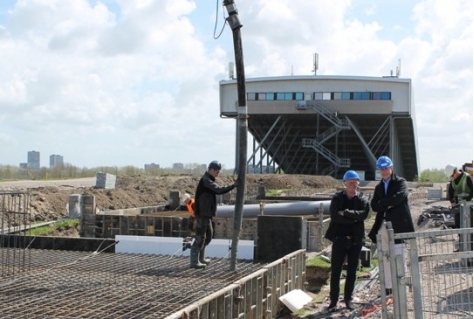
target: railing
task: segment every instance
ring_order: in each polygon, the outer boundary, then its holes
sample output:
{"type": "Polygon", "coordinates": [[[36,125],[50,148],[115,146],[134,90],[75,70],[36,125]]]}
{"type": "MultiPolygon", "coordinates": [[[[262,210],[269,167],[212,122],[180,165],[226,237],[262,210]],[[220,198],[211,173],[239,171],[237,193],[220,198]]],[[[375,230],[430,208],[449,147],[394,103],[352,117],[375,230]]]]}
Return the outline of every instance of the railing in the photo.
{"type": "Polygon", "coordinates": [[[302,146],[305,147],[311,147],[332,163],[337,166],[340,167],[350,167],[350,159],[346,158],[339,158],[326,148],[315,140],[314,139],[304,138],[302,141],[302,146]]]}
{"type": "Polygon", "coordinates": [[[339,119],[335,113],[330,111],[320,104],[316,102],[311,100],[312,101],[304,101],[305,103],[306,109],[311,108],[316,112],[321,115],[329,121],[336,126],[341,129],[350,129],[350,125],[346,119],[339,119]]]}

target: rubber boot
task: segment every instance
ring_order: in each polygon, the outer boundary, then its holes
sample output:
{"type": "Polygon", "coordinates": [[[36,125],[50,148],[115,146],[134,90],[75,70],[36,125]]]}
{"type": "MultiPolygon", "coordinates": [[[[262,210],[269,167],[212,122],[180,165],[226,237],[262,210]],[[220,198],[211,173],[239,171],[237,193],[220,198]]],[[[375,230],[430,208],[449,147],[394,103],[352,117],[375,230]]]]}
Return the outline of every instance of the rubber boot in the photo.
{"type": "Polygon", "coordinates": [[[201,269],[206,267],[206,264],[203,264],[199,262],[199,254],[200,252],[197,246],[196,245],[192,245],[191,247],[190,256],[190,268],[193,269],[201,269]]]}
{"type": "Polygon", "coordinates": [[[201,249],[199,253],[199,262],[203,264],[208,265],[212,262],[211,261],[210,259],[206,259],[205,256],[205,247],[201,249]]]}

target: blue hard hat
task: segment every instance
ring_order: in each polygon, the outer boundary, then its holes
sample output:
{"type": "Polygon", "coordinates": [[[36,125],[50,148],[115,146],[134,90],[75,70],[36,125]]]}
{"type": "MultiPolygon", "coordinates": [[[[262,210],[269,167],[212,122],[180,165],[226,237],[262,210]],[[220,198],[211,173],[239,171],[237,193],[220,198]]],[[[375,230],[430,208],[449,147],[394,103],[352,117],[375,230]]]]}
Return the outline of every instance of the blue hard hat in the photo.
{"type": "Polygon", "coordinates": [[[213,161],[209,164],[208,169],[212,169],[219,170],[220,172],[221,168],[221,164],[218,161],[214,160],[216,161],[213,161]]]}
{"type": "Polygon", "coordinates": [[[388,157],[386,156],[382,156],[380,157],[379,157],[376,163],[376,167],[378,170],[383,169],[389,168],[393,166],[392,160],[388,157]]]}
{"type": "Polygon", "coordinates": [[[343,182],[345,182],[352,179],[360,180],[358,173],[353,170],[349,170],[344,174],[343,178],[343,182]]]}

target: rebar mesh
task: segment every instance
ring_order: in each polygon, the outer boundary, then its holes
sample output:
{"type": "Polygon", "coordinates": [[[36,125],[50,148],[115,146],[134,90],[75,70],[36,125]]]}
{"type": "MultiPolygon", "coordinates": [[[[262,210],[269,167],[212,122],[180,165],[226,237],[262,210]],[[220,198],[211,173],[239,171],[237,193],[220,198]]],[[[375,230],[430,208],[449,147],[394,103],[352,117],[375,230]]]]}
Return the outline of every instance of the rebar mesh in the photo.
{"type": "Polygon", "coordinates": [[[212,293],[261,268],[262,264],[247,262],[240,263],[237,271],[231,273],[229,259],[215,259],[211,265],[204,270],[189,270],[189,258],[164,256],[99,253],[91,253],[43,250],[31,250],[30,270],[14,277],[6,276],[0,280],[0,318],[7,318],[163,318],[187,305],[212,293]]]}
{"type": "Polygon", "coordinates": [[[28,251],[23,249],[18,249],[19,247],[23,248],[27,246],[25,235],[31,225],[31,220],[29,210],[30,197],[28,192],[0,192],[0,260],[1,262],[0,277],[8,276],[12,276],[27,269],[29,262],[29,258],[28,251]],[[18,236],[11,236],[14,232],[18,236]]]}

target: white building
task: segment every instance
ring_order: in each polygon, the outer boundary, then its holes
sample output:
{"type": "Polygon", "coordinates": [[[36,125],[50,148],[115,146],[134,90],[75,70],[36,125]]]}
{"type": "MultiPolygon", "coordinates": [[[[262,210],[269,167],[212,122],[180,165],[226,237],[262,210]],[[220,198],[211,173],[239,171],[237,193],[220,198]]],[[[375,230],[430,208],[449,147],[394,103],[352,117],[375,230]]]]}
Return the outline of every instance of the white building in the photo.
{"type": "MultiPolygon", "coordinates": [[[[248,166],[259,167],[272,166],[274,170],[292,174],[331,175],[340,179],[348,168],[363,172],[368,180],[375,178],[375,162],[379,156],[386,155],[392,158],[396,172],[409,180],[413,180],[419,174],[418,153],[412,84],[410,79],[401,79],[396,77],[324,76],[313,75],[309,76],[292,76],[246,79],[248,129],[255,141],[252,154],[248,154],[248,166]]],[[[220,81],[220,112],[222,117],[236,117],[238,109],[237,84],[236,80],[220,81]]]]}

